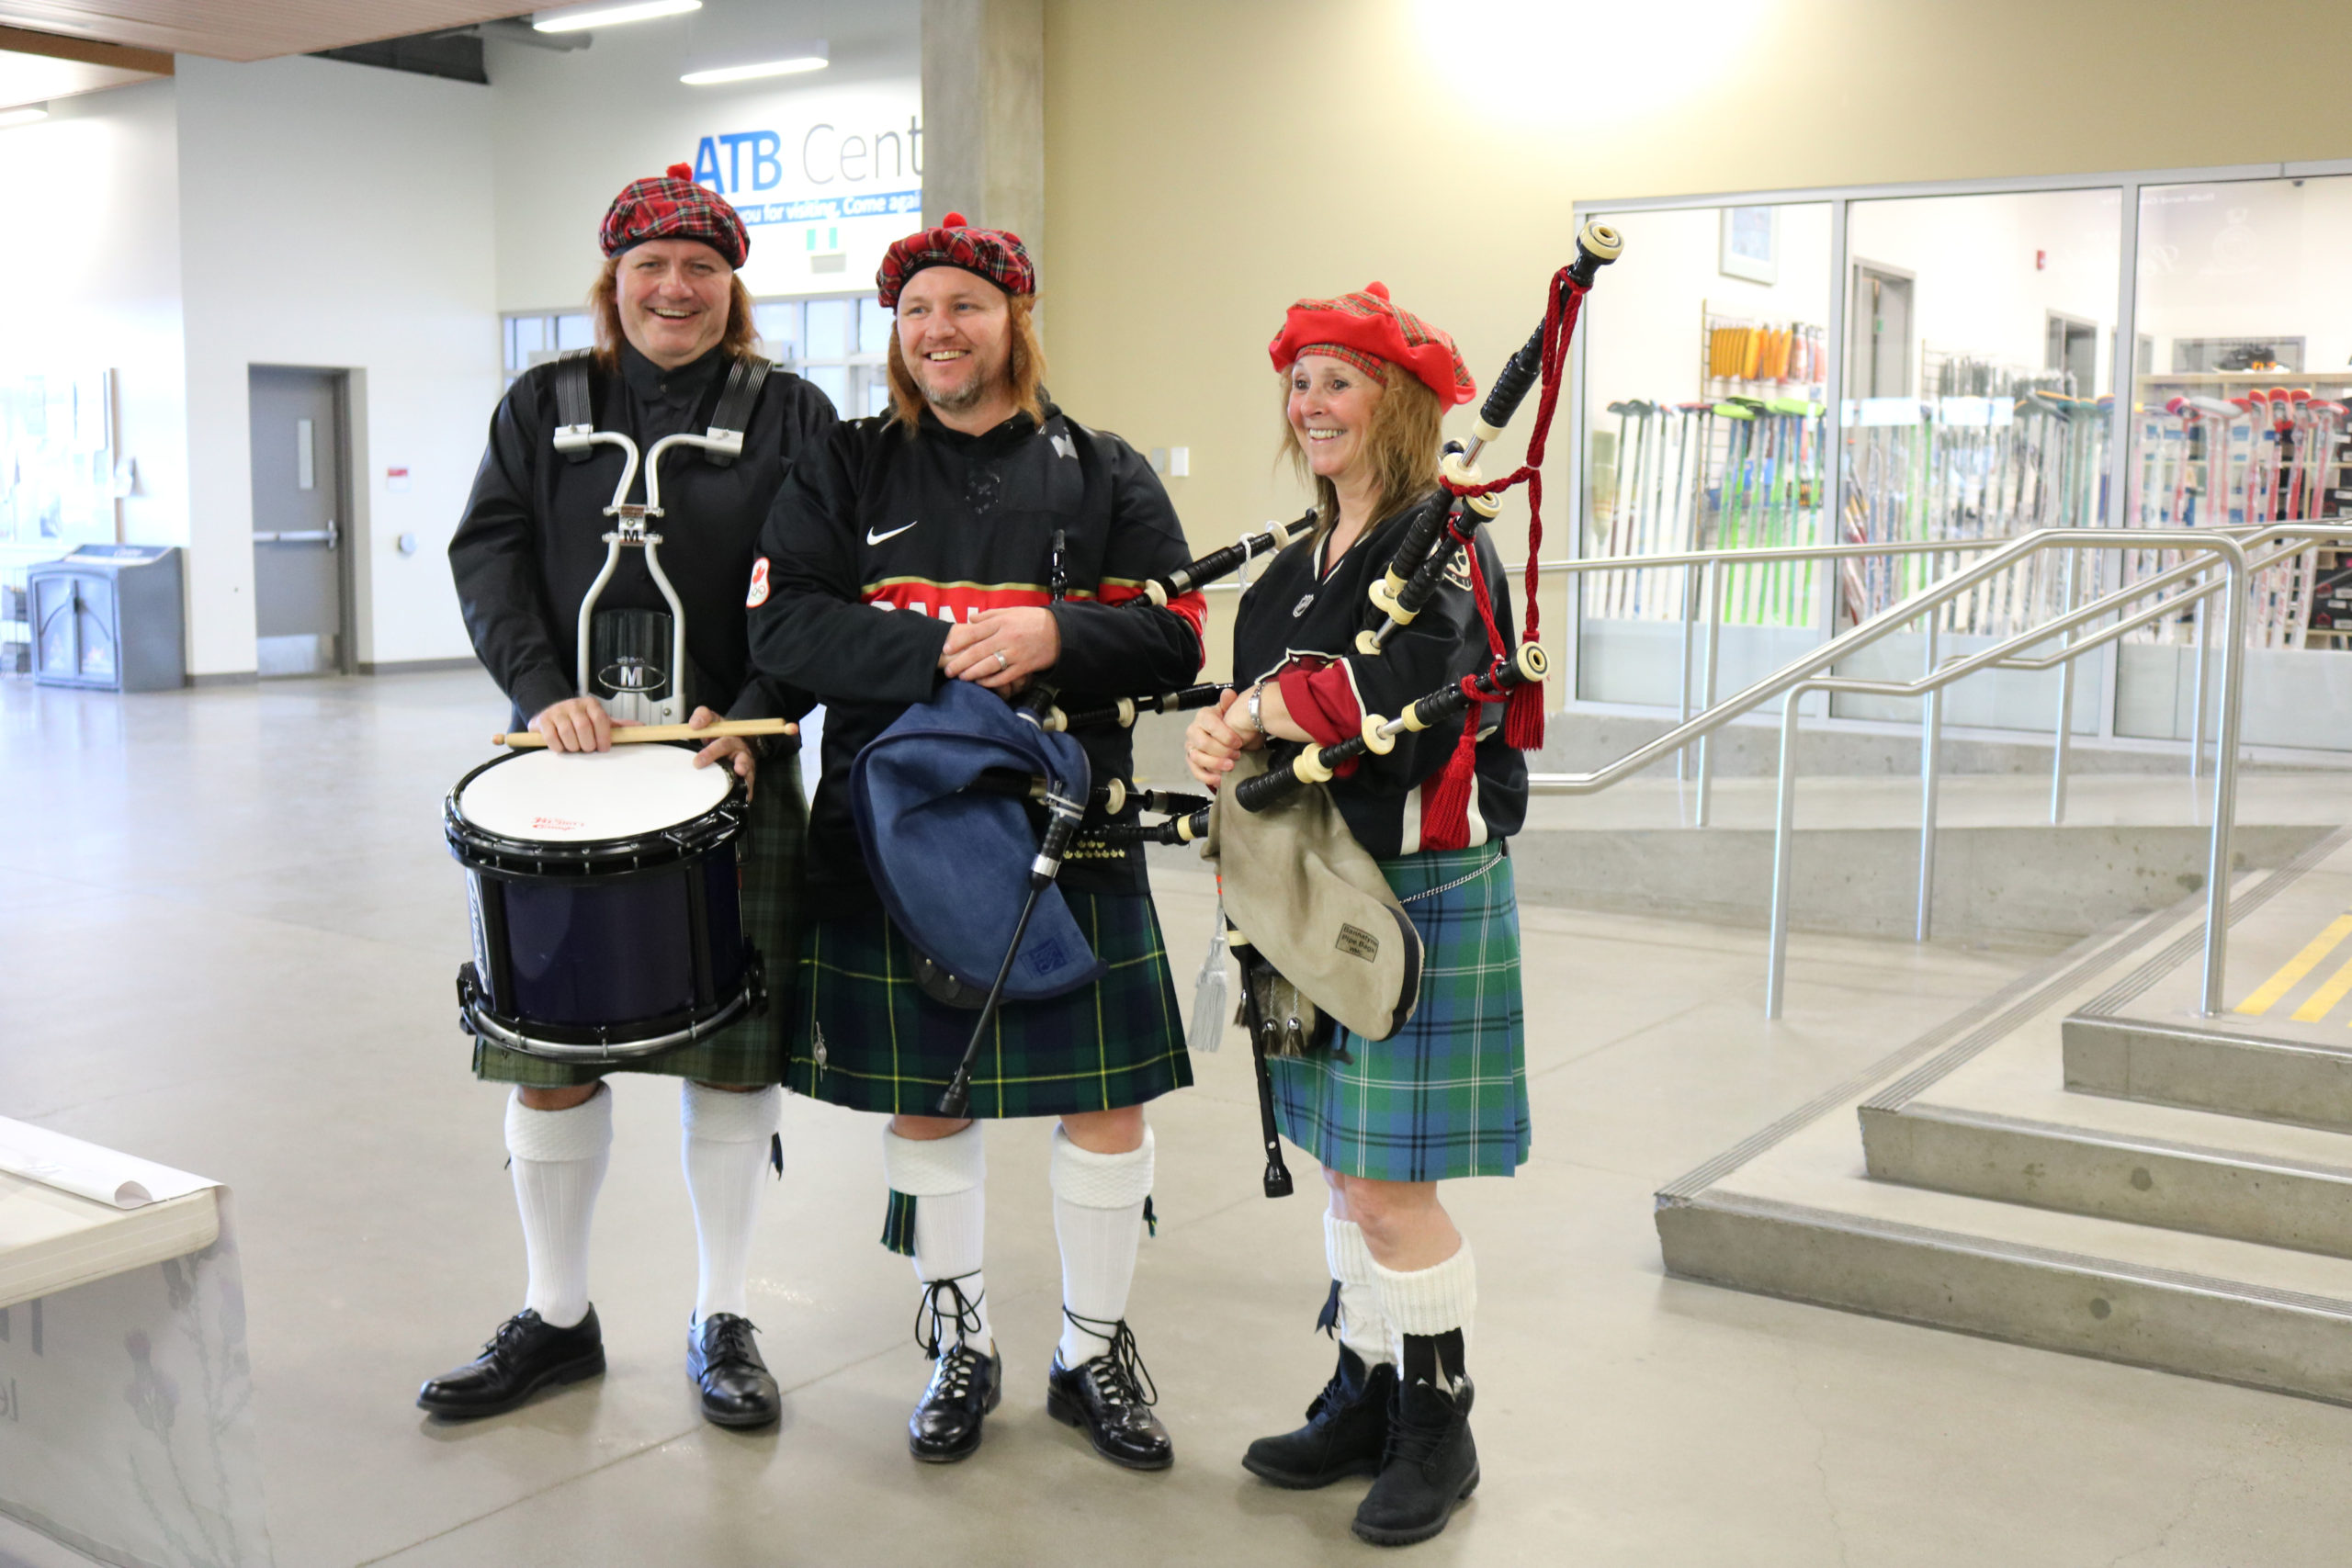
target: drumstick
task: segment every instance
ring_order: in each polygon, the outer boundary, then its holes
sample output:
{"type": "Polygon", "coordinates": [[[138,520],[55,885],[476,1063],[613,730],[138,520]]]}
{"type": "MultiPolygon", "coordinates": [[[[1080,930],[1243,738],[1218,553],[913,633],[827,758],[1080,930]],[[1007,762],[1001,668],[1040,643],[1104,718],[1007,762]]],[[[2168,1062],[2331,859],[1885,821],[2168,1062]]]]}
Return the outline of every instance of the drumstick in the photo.
{"type": "MultiPolygon", "coordinates": [[[[684,724],[661,725],[616,725],[610,737],[614,744],[714,739],[726,737],[752,737],[797,734],[798,725],[777,718],[718,722],[699,728],[684,724]]],[[[546,747],[547,741],[537,734],[526,730],[493,735],[492,743],[519,750],[546,747]]]]}

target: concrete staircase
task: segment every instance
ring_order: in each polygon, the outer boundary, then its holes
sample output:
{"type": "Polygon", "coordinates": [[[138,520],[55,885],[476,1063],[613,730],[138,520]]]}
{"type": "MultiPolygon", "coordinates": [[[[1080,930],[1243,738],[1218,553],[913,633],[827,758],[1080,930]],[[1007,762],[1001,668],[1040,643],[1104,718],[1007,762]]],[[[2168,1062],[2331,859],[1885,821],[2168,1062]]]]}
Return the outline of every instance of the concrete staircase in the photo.
{"type": "Polygon", "coordinates": [[[2242,877],[2233,897],[2230,1014],[2206,1019],[2195,1011],[2203,940],[2195,900],[2091,940],[1659,1191],[1656,1218],[1668,1269],[1688,1278],[2054,1349],[2352,1404],[2352,829],[2333,834],[2278,869],[2242,877]]]}

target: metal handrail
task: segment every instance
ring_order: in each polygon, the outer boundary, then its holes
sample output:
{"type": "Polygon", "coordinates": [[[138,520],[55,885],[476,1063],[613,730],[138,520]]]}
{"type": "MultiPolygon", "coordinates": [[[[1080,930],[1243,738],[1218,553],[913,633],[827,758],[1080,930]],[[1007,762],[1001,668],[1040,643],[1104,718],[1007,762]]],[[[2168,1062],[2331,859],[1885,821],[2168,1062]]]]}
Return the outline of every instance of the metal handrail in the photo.
{"type": "MultiPolygon", "coordinates": [[[[1917,935],[1925,940],[1932,895],[1935,767],[1939,694],[1946,685],[1985,669],[2045,669],[2078,659],[2150,620],[2227,588],[2222,697],[2208,860],[2206,927],[2199,1009],[2208,1015],[2222,1011],[2226,959],[2227,904],[2243,688],[2246,589],[2251,573],[2304,552],[2320,540],[2352,538],[2352,523],[2293,524],[2226,530],[2068,530],[2079,536],[2135,535],[2141,542],[2222,556],[2224,578],[2166,598],[2077,642],[2069,634],[2123,605],[2212,570],[2207,561],[2185,562],[1970,655],[1937,660],[1930,620],[1928,671],[1912,682],[1828,676],[1806,676],[1785,686],[1776,807],[1774,864],[1765,1017],[1777,1020],[1782,1009],[1792,878],[1796,740],[1800,703],[1812,691],[1923,697],[1923,819],[1917,935]],[[2056,653],[2039,659],[2022,660],[2016,651],[2063,635],[2069,638],[2056,653]],[[2278,538],[2297,540],[2295,545],[2255,558],[2253,548],[2278,538]],[[2208,536],[2186,545],[2172,536],[2194,532],[2208,536]]],[[[2129,542],[2085,547],[2131,547],[2129,542]]],[[[2199,701],[2206,685],[2199,665],[2199,701]]],[[[1936,607],[1923,603],[1913,616],[1936,607]]]]}

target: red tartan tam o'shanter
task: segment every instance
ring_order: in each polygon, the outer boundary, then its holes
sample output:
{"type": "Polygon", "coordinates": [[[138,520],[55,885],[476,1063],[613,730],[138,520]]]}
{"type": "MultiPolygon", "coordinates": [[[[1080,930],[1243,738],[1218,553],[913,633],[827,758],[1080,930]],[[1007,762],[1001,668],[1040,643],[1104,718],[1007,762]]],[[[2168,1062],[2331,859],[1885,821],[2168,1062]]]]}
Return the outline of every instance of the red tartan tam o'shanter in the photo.
{"type": "Polygon", "coordinates": [[[603,220],[600,237],[604,255],[610,257],[648,241],[665,239],[699,240],[714,248],[732,267],[741,268],[749,254],[749,234],[736,211],[722,197],[695,182],[690,164],[671,164],[663,175],[634,180],[616,196],[603,220]]]}
{"type": "Polygon", "coordinates": [[[1447,405],[1460,405],[1474,398],[1476,387],[1449,334],[1392,304],[1386,286],[1374,280],[1363,289],[1329,299],[1301,299],[1289,308],[1283,329],[1269,344],[1270,357],[1277,373],[1287,373],[1303,354],[1320,354],[1346,360],[1385,384],[1386,366],[1397,366],[1425,384],[1447,405]]]}
{"type": "Polygon", "coordinates": [[[879,305],[894,310],[904,284],[918,272],[933,265],[953,265],[980,276],[1010,295],[1025,296],[1036,292],[1035,266],[1021,239],[1012,231],[972,228],[961,213],[948,212],[939,226],[907,236],[890,245],[876,276],[879,305]]]}

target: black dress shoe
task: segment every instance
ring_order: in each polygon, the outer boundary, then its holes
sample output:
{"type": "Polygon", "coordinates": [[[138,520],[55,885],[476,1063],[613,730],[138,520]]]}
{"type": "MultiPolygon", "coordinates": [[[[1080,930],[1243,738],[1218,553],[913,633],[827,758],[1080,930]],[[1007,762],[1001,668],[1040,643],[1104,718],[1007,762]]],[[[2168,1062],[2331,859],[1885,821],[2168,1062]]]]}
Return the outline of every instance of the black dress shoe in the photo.
{"type": "Polygon", "coordinates": [[[1465,1375],[1450,1393],[1423,1380],[1396,1386],[1392,1410],[1389,1446],[1381,1472],[1357,1511],[1351,1529],[1359,1538],[1377,1545],[1404,1545],[1430,1539],[1444,1529],[1455,1506],[1477,1487],[1481,1473],[1467,1419],[1475,1391],[1465,1375]]]}
{"type": "Polygon", "coordinates": [[[1047,1411],[1057,1421],[1085,1430],[1096,1452],[1118,1465],[1136,1470],[1161,1470],[1172,1465],[1172,1442],[1164,1426],[1152,1412],[1157,1392],[1137,1356],[1132,1331],[1122,1319],[1111,1326],[1111,1350],[1071,1368],[1066,1367],[1057,1348],[1049,1374],[1047,1411]]]}
{"type": "Polygon", "coordinates": [[[776,1422],[781,1413],[779,1390],[753,1341],[754,1326],[748,1319],[732,1314],[715,1313],[690,1328],[687,1371],[699,1387],[702,1412],[708,1421],[728,1427],[754,1427],[776,1422]]]}
{"type": "Polygon", "coordinates": [[[474,1360],[422,1384],[417,1405],[437,1416],[451,1418],[471,1418],[502,1413],[518,1406],[541,1387],[572,1382],[601,1374],[606,1369],[599,1323],[593,1305],[578,1325],[560,1328],[547,1324],[533,1309],[526,1309],[503,1324],[474,1360]]]}
{"type": "Polygon", "coordinates": [[[1378,1474],[1388,1439],[1390,1409],[1396,1379],[1396,1367],[1385,1361],[1369,1368],[1353,1350],[1342,1345],[1336,1371],[1306,1411],[1306,1425],[1290,1433],[1259,1439],[1250,1445],[1242,1461],[1246,1470],[1275,1485],[1294,1489],[1317,1489],[1346,1476],[1378,1474]]]}
{"type": "Polygon", "coordinates": [[[909,1447],[913,1458],[925,1462],[944,1463],[964,1460],[980,1444],[984,1416],[1000,1404],[1002,1392],[1002,1363],[999,1355],[959,1343],[937,1351],[933,1375],[909,1422],[909,1447]]]}

